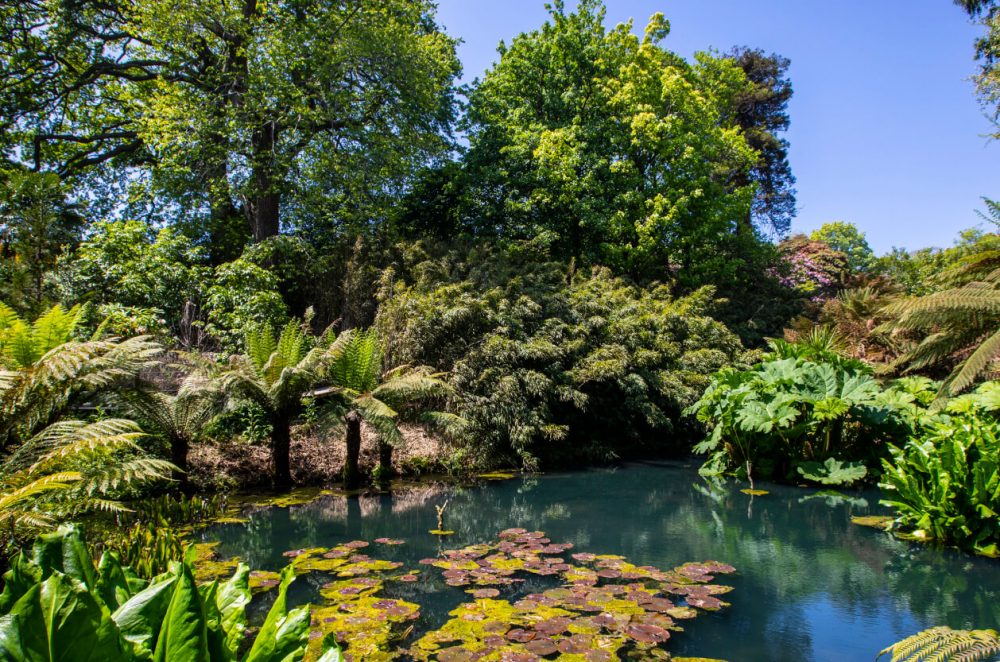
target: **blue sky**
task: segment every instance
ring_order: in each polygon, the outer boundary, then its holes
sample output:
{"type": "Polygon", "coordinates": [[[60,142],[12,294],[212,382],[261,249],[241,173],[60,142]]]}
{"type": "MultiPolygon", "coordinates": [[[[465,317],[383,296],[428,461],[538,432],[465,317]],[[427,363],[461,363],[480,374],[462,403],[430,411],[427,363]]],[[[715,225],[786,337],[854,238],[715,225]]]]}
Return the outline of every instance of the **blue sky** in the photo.
{"type": "MultiPolygon", "coordinates": [[[[976,214],[982,196],[1000,199],[1000,143],[983,137],[992,129],[975,97],[970,77],[976,70],[972,44],[979,30],[951,0],[841,0],[833,3],[816,0],[608,0],[608,24],[616,24],[633,17],[639,32],[650,15],[661,10],[673,25],[665,46],[687,57],[700,50],[746,45],[788,56],[795,95],[791,103],[790,160],[797,182],[799,213],[792,231],[807,232],[830,220],[848,220],[864,231],[877,254],[896,247],[950,246],[961,229],[984,224],[976,214]]],[[[450,34],[464,40],[459,49],[467,82],[479,76],[496,60],[496,44],[542,24],[547,16],[542,0],[439,0],[439,19],[450,34]]]]}

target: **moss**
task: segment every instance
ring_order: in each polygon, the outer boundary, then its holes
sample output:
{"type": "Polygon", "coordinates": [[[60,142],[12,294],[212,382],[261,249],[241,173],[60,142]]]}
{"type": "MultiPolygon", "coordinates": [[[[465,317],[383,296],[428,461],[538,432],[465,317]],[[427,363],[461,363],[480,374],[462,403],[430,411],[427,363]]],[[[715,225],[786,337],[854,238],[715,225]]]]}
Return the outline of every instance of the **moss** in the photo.
{"type": "Polygon", "coordinates": [[[220,542],[194,543],[193,548],[193,561],[195,578],[202,583],[216,579],[227,578],[233,574],[240,561],[239,556],[226,559],[221,558],[217,551],[220,542]]]}

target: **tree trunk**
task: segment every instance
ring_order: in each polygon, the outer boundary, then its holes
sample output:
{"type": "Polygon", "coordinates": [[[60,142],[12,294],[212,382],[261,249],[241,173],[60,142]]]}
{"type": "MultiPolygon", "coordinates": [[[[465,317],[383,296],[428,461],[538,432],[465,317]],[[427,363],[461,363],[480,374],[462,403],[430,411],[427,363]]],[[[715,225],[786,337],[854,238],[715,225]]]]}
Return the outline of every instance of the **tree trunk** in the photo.
{"type": "Polygon", "coordinates": [[[351,411],[345,416],[346,426],[346,457],[343,475],[345,485],[349,490],[357,487],[360,483],[359,459],[361,442],[361,415],[356,411],[351,411]]]}
{"type": "Polygon", "coordinates": [[[175,473],[175,477],[179,484],[181,491],[187,493],[190,486],[188,478],[188,462],[189,444],[187,439],[183,437],[175,437],[171,439],[171,461],[179,471],[175,473]]]}
{"type": "Polygon", "coordinates": [[[394,449],[392,445],[380,440],[378,445],[379,463],[377,473],[380,482],[385,482],[393,476],[392,457],[394,449]]]}
{"type": "Polygon", "coordinates": [[[290,470],[290,421],[283,417],[278,417],[273,421],[272,444],[272,459],[274,471],[274,477],[273,481],[276,488],[285,489],[292,485],[290,470]]]}
{"type": "Polygon", "coordinates": [[[254,132],[252,139],[253,155],[253,177],[255,190],[250,210],[251,216],[253,240],[258,243],[268,238],[279,234],[280,226],[280,194],[277,188],[274,176],[274,152],[278,130],[276,122],[269,122],[254,132]]]}

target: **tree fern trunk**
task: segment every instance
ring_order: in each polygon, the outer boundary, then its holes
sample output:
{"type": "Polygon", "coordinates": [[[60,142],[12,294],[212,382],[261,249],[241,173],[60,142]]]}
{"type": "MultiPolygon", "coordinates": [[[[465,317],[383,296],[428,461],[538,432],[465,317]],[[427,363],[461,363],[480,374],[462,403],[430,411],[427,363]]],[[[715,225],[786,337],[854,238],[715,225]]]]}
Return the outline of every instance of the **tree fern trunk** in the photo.
{"type": "Polygon", "coordinates": [[[379,456],[379,464],[377,472],[378,478],[380,482],[386,482],[393,475],[392,458],[394,448],[392,445],[380,440],[378,448],[379,456]]]}
{"type": "Polygon", "coordinates": [[[175,477],[179,484],[180,489],[185,493],[189,492],[190,488],[188,477],[188,462],[189,444],[186,438],[179,436],[171,439],[171,462],[180,470],[175,473],[175,477]]]}
{"type": "Polygon", "coordinates": [[[292,484],[290,469],[290,421],[283,417],[278,417],[273,423],[272,444],[272,459],[274,470],[274,485],[278,488],[289,488],[292,484]]]}
{"type": "Polygon", "coordinates": [[[360,484],[359,460],[361,441],[361,417],[358,412],[353,410],[345,416],[346,426],[346,457],[343,475],[345,487],[354,488],[360,484]]]}

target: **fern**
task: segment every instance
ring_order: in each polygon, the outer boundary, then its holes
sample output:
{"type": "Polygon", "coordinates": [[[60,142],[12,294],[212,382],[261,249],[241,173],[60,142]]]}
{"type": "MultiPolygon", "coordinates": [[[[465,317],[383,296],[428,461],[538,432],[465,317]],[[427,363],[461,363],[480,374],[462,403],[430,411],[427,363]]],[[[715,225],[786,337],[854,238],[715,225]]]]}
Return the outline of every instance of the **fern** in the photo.
{"type": "Polygon", "coordinates": [[[0,523],[8,523],[5,529],[20,538],[25,538],[51,526],[68,516],[91,510],[120,511],[126,509],[117,499],[118,495],[127,493],[144,484],[168,479],[174,468],[170,463],[146,457],[136,442],[143,435],[137,425],[130,421],[116,419],[90,423],[67,421],[57,423],[41,431],[29,440],[0,467],[0,523]]]}
{"type": "Polygon", "coordinates": [[[961,286],[920,297],[901,300],[886,307],[883,312],[896,320],[891,324],[897,331],[924,331],[927,335],[916,347],[897,361],[897,365],[906,367],[911,371],[923,369],[962,357],[942,385],[939,394],[940,399],[962,392],[974,383],[977,378],[990,369],[1000,355],[1000,294],[997,277],[1000,272],[991,265],[994,257],[991,252],[977,254],[978,258],[965,265],[976,264],[986,270],[985,264],[989,264],[988,280],[971,282],[961,286]]]}
{"type": "Polygon", "coordinates": [[[990,660],[1000,653],[1000,636],[995,630],[954,630],[943,626],[928,629],[911,636],[880,651],[876,660],[891,654],[891,662],[928,662],[935,661],[972,662],[990,660]]]}
{"type": "Polygon", "coordinates": [[[67,311],[57,304],[30,324],[21,318],[7,305],[0,303],[0,357],[9,367],[20,368],[31,366],[49,351],[71,340],[81,320],[82,308],[78,305],[67,311]]]}

